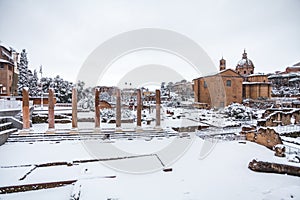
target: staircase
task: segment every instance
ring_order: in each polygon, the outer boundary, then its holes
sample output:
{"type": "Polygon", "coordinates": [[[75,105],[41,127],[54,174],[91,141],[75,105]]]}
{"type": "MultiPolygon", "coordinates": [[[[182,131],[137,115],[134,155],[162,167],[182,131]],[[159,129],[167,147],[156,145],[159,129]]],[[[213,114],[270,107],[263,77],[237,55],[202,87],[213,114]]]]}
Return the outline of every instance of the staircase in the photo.
{"type": "Polygon", "coordinates": [[[7,140],[11,133],[17,132],[17,128],[15,128],[13,127],[13,123],[8,121],[8,119],[6,118],[0,118],[0,145],[4,144],[7,140]]]}

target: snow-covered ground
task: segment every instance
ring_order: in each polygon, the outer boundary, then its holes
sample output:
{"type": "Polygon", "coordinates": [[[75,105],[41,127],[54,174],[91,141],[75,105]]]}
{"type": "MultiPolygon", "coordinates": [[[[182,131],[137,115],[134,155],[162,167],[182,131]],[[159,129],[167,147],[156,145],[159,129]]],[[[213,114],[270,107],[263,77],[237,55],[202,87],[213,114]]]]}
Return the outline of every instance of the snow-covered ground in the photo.
{"type": "MultiPolygon", "coordinates": [[[[122,149],[141,154],[154,152],[169,145],[174,139],[183,140],[193,140],[190,147],[178,160],[166,167],[173,169],[170,173],[159,170],[149,173],[133,174],[114,170],[105,163],[96,162],[80,164],[69,166],[61,166],[38,168],[28,175],[26,179],[19,181],[20,177],[24,176],[32,167],[23,167],[5,168],[3,167],[27,164],[36,164],[49,162],[64,161],[71,162],[75,160],[95,158],[87,151],[85,142],[75,141],[63,141],[59,143],[43,142],[31,143],[7,143],[0,147],[0,178],[0,186],[18,185],[22,184],[77,179],[78,181],[73,185],[56,188],[0,195],[0,199],[69,199],[74,189],[81,185],[80,199],[201,199],[300,199],[300,182],[299,177],[275,174],[257,173],[248,169],[248,163],[254,158],[259,160],[283,163],[287,162],[285,158],[275,157],[273,152],[262,146],[249,142],[243,144],[236,141],[212,144],[197,137],[190,138],[164,138],[160,140],[155,139],[150,141],[138,140],[117,140],[112,144],[122,149]],[[105,178],[105,176],[116,176],[116,178],[105,178]],[[209,152],[206,156],[201,156],[209,152]]],[[[133,158],[136,165],[143,165],[145,160],[141,158],[133,158]]],[[[106,143],[98,141],[99,148],[105,149],[106,143]]],[[[132,162],[127,160],[120,161],[120,165],[132,162]]],[[[162,156],[162,162],[166,161],[162,156]]]]}
{"type": "MultiPolygon", "coordinates": [[[[211,138],[204,140],[198,137],[192,132],[183,136],[179,134],[171,137],[165,137],[164,133],[155,132],[155,120],[148,126],[144,120],[142,127],[146,133],[144,137],[134,137],[135,132],[131,133],[133,137],[114,138],[109,140],[95,139],[76,140],[76,134],[71,141],[66,139],[59,141],[44,140],[16,142],[8,142],[0,147],[0,187],[36,183],[72,180],[78,180],[73,184],[61,187],[0,195],[0,200],[9,199],[28,199],[32,200],[39,199],[70,199],[71,195],[80,193],[80,200],[95,199],[115,200],[128,199],[247,199],[300,199],[300,177],[276,174],[259,173],[248,170],[248,163],[254,159],[292,165],[300,167],[300,163],[290,163],[287,158],[275,157],[273,151],[254,143],[235,141],[225,141],[211,138]],[[52,162],[69,162],[70,166],[64,165],[33,168],[35,165],[52,162]],[[93,162],[79,163],[80,160],[96,159],[102,159],[114,158],[112,160],[93,162]],[[24,180],[19,180],[31,170],[24,180]],[[169,168],[173,171],[163,171],[169,168]],[[156,136],[162,134],[161,138],[156,136]]],[[[227,126],[235,126],[241,123],[230,118],[225,118],[223,113],[204,110],[195,110],[179,108],[174,109],[162,106],[161,127],[165,130],[171,131],[171,127],[202,126],[200,120],[215,127],[212,131],[219,133],[221,129],[227,126]],[[173,115],[167,114],[167,110],[173,113],[173,115]]],[[[34,124],[31,135],[35,134],[39,137],[48,137],[45,135],[35,133],[43,133],[48,129],[48,124],[34,124]]],[[[94,122],[79,122],[78,126],[85,134],[89,131],[94,134],[94,122]]],[[[56,132],[61,133],[71,128],[71,124],[55,124],[56,132]]],[[[123,131],[134,130],[136,123],[122,123],[123,131]]],[[[79,118],[94,118],[94,112],[78,113],[79,118]]],[[[101,123],[101,130],[115,129],[115,124],[101,123]]],[[[299,142],[299,139],[283,138],[287,141],[299,142]]],[[[149,115],[155,118],[155,108],[149,115]]]]}

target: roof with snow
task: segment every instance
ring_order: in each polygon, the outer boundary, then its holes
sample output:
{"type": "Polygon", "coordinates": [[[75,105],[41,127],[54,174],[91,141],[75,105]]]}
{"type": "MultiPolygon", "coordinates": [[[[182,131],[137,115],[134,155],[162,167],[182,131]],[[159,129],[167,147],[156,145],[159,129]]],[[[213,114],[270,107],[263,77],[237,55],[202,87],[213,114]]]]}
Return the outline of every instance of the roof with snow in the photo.
{"type": "Polygon", "coordinates": [[[12,63],[6,60],[2,59],[0,59],[0,63],[7,63],[13,65],[12,63]]]}
{"type": "Polygon", "coordinates": [[[1,42],[0,47],[1,47],[5,48],[8,52],[9,51],[11,50],[11,46],[10,48],[9,46],[2,43],[1,42]]]}
{"type": "Polygon", "coordinates": [[[293,78],[288,81],[290,82],[295,82],[300,81],[300,78],[298,76],[297,78],[293,78]]]}
{"type": "Polygon", "coordinates": [[[297,63],[292,66],[300,66],[300,62],[297,63]]]}
{"type": "Polygon", "coordinates": [[[300,77],[300,73],[298,73],[292,72],[294,73],[282,74],[273,74],[269,76],[268,75],[268,79],[277,78],[291,78],[300,77]]]}
{"type": "Polygon", "coordinates": [[[300,67],[300,66],[294,65],[293,66],[289,66],[286,68],[295,69],[299,69],[300,67]]]}
{"type": "Polygon", "coordinates": [[[248,75],[248,77],[261,76],[268,76],[266,74],[262,73],[256,73],[248,75]]]}
{"type": "Polygon", "coordinates": [[[242,59],[238,62],[237,67],[238,68],[247,67],[251,66],[249,67],[254,67],[252,61],[250,59],[246,58],[247,59],[242,59]]]}
{"type": "Polygon", "coordinates": [[[273,83],[269,82],[243,82],[243,85],[270,85],[273,83]]]}
{"type": "Polygon", "coordinates": [[[201,78],[209,77],[213,76],[220,75],[228,71],[231,71],[232,72],[237,76],[242,78],[243,77],[234,70],[229,68],[227,69],[226,69],[210,74],[208,74],[208,75],[193,79],[194,80],[201,78]]]}

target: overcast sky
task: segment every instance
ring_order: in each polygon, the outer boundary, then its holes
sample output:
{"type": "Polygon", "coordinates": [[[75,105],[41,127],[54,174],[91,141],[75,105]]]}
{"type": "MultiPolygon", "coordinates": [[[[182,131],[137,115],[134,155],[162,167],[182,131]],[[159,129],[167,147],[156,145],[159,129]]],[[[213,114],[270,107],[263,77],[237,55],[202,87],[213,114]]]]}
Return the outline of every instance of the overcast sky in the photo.
{"type": "Polygon", "coordinates": [[[18,0],[0,0],[1,15],[0,20],[0,41],[4,44],[12,47],[18,51],[24,48],[28,51],[29,68],[36,69],[43,64],[44,76],[54,76],[58,74],[67,80],[75,81],[80,68],[85,60],[93,50],[103,42],[118,34],[140,28],[159,28],[171,30],[185,35],[199,44],[207,52],[217,67],[222,54],[227,61],[227,67],[235,68],[237,63],[241,58],[245,47],[249,58],[254,62],[256,72],[273,72],[277,70],[283,70],[287,66],[300,61],[300,0],[252,0],[246,1],[236,0],[182,1],[142,0],[132,1],[126,0],[88,1],[18,0]]]}

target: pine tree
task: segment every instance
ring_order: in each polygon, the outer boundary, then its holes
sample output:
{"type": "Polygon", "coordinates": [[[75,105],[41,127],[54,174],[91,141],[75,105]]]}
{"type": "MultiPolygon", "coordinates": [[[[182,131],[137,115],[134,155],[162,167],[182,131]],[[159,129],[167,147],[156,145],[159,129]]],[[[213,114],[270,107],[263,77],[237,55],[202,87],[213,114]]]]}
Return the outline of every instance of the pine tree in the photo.
{"type": "MultiPolygon", "coordinates": [[[[43,94],[48,93],[49,88],[53,88],[55,93],[56,98],[58,103],[71,103],[72,99],[72,89],[73,85],[72,82],[70,82],[63,80],[58,74],[54,79],[46,77],[41,78],[41,80],[40,81],[43,87],[43,94]]],[[[38,94],[38,96],[41,96],[41,90],[38,94]]]]}
{"type": "Polygon", "coordinates": [[[33,75],[32,73],[29,69],[28,71],[29,87],[29,91],[31,96],[37,96],[38,94],[38,79],[37,72],[35,69],[33,75]]]}
{"type": "Polygon", "coordinates": [[[27,54],[25,49],[23,49],[20,56],[20,62],[18,66],[19,73],[18,86],[18,94],[21,95],[22,95],[22,91],[23,87],[29,87],[28,76],[28,65],[27,54]]]}
{"type": "Polygon", "coordinates": [[[82,93],[84,93],[84,89],[85,83],[84,82],[79,80],[76,85],[77,91],[77,95],[78,101],[79,101],[84,98],[84,94],[82,93]]]}
{"type": "Polygon", "coordinates": [[[58,102],[65,103],[69,103],[71,102],[72,90],[72,83],[64,80],[58,75],[54,78],[54,88],[58,99],[57,100],[58,102]]]}

